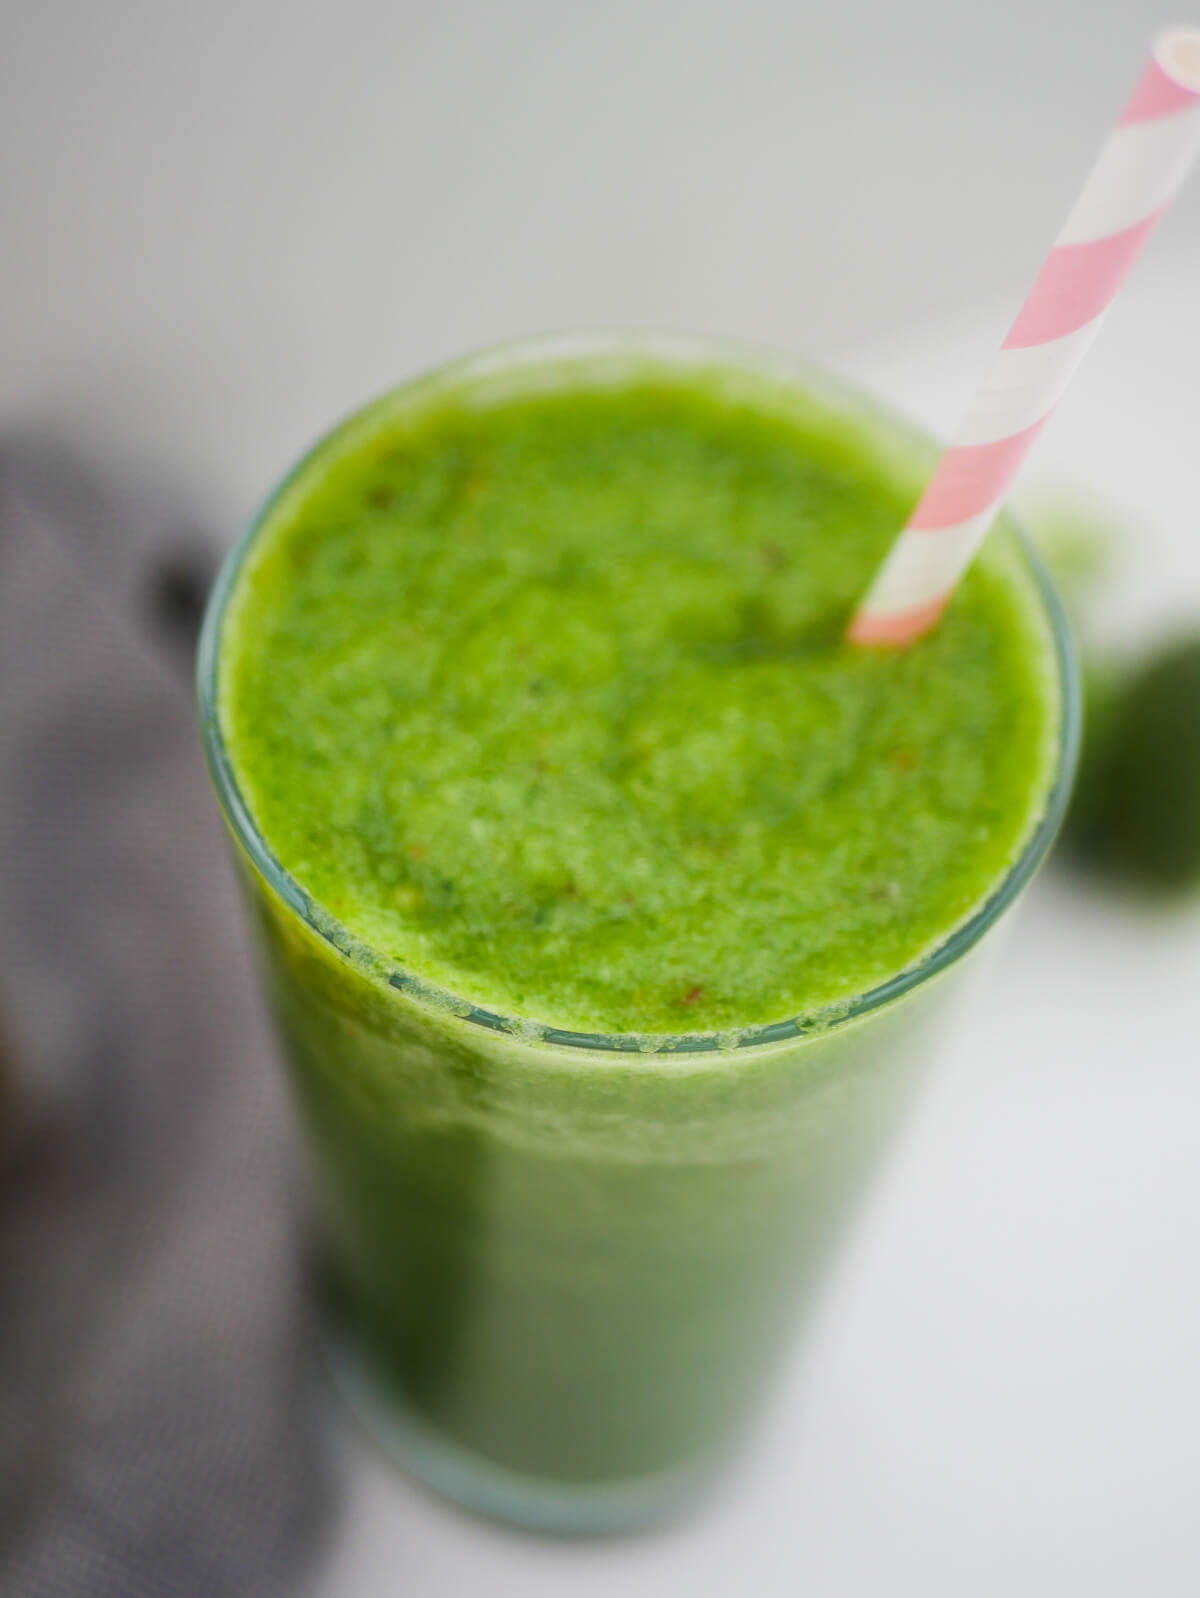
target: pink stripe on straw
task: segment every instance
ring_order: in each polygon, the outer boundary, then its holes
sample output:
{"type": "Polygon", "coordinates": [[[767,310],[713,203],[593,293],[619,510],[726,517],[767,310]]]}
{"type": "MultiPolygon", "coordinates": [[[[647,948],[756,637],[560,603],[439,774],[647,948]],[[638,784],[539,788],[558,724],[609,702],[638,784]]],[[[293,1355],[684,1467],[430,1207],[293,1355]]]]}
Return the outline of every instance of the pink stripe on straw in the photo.
{"type": "Polygon", "coordinates": [[[1195,103],[1194,92],[1165,73],[1156,60],[1151,59],[1124,109],[1118,125],[1125,126],[1187,109],[1195,103]]]}
{"type": "Polygon", "coordinates": [[[956,525],[976,515],[1003,496],[1045,422],[1044,416],[1022,432],[987,444],[953,446],[944,453],[907,525],[911,528],[934,530],[956,525]]]}
{"type": "Polygon", "coordinates": [[[1047,401],[1060,394],[1091,339],[1065,340],[1092,324],[1108,308],[1184,176],[1200,142],[1200,30],[1180,29],[1157,38],[1152,57],[1063,231],[1080,239],[1052,248],[963,427],[976,442],[956,444],[946,451],[913,514],[888,553],[849,627],[847,638],[855,644],[894,647],[912,642],[936,623],[984,535],[1004,495],[1053,408],[1047,401]],[[1117,230],[1088,238],[1088,228],[1106,217],[1117,230]],[[1160,137],[1144,124],[1171,117],[1173,126],[1160,137]],[[988,418],[1010,430],[999,437],[988,437],[988,418]],[[1030,357],[1026,352],[1045,346],[1045,356],[1030,357]]]}
{"type": "Polygon", "coordinates": [[[1165,210],[1165,205],[1124,231],[1087,243],[1061,245],[1052,249],[1002,347],[1006,349],[1023,348],[1065,336],[1087,324],[1107,308],[1124,281],[1138,254],[1165,210]]]}
{"type": "Polygon", "coordinates": [[[903,646],[914,641],[933,627],[946,607],[950,596],[946,595],[906,611],[886,612],[874,612],[861,611],[855,618],[847,634],[848,640],[856,645],[894,647],[903,646]]]}

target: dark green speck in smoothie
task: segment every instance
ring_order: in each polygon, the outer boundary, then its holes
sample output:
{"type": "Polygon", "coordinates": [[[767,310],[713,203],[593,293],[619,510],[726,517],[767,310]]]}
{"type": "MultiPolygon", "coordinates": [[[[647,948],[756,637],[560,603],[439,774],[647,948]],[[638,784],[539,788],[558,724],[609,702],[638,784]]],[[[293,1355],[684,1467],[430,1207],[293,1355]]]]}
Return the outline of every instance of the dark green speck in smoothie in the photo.
{"type": "Polygon", "coordinates": [[[809,396],[785,400],[774,382],[728,384],[719,369],[680,374],[646,364],[612,380],[523,392],[518,378],[484,398],[436,385],[421,403],[383,401],[312,455],[269,508],[239,573],[224,625],[219,696],[222,731],[239,787],[272,854],[322,909],[399,970],[479,1006],[572,1030],[661,1034],[735,1030],[839,1007],[922,960],[989,898],[1037,826],[1056,764],[1060,708],[1048,621],[1009,533],[995,534],[934,634],[901,654],[855,651],[840,640],[849,613],[918,493],[930,456],[887,454],[865,425],[809,396]]]}

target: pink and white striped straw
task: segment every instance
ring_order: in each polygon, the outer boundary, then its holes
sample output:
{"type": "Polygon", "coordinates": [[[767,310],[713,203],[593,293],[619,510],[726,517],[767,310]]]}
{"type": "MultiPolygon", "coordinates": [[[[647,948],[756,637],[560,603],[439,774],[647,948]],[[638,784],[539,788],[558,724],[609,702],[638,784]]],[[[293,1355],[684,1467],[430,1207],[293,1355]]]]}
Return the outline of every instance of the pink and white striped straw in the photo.
{"type": "Polygon", "coordinates": [[[1139,252],[1183,181],[1200,144],[1200,29],[1172,29],[1155,38],[1149,64],[1101,153],[968,413],[850,624],[847,637],[856,645],[905,646],[933,627],[986,534],[1019,467],[1068,384],[1139,252]]]}

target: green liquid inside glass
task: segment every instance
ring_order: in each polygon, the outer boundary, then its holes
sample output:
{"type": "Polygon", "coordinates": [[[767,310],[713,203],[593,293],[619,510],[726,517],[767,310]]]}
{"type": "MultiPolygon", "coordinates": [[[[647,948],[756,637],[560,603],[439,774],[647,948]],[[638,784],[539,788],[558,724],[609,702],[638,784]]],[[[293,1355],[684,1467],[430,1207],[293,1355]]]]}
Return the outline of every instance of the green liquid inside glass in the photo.
{"type": "Polygon", "coordinates": [[[901,655],[855,650],[838,641],[850,608],[910,507],[912,488],[844,432],[728,402],[718,389],[657,379],[606,391],[512,399],[483,410],[442,407],[324,462],[312,485],[262,530],[226,623],[223,712],[228,746],[247,801],[278,859],[342,924],[401,967],[484,1006],[582,1031],[677,1032],[763,1024],[845,1002],[914,963],[978,908],[1020,849],[1043,807],[1057,730],[1043,626],[1003,560],[981,560],[934,636],[901,655]]]}
{"type": "Polygon", "coordinates": [[[908,1060],[924,1052],[929,1003],[908,1001],[841,1025],[861,996],[917,966],[985,905],[1031,842],[1060,771],[1063,708],[1054,632],[1023,555],[1006,531],[992,538],[935,633],[900,655],[851,649],[841,641],[847,616],[919,492],[930,456],[882,416],[750,368],[627,357],[420,384],[363,412],[308,459],[273,500],[240,562],[220,622],[218,734],[253,826],[306,901],[306,922],[251,873],[272,992],[317,1156],[337,1297],[373,1383],[438,1436],[520,1479],[590,1486],[650,1478],[710,1455],[750,1401],[866,1151],[890,1121],[908,1060]],[[632,1055],[546,1045],[544,1030],[613,1035],[632,1055]],[[813,1035],[737,1052],[751,1030],[795,1018],[813,1035]],[[680,1034],[714,1053],[673,1053],[680,1034]]]}

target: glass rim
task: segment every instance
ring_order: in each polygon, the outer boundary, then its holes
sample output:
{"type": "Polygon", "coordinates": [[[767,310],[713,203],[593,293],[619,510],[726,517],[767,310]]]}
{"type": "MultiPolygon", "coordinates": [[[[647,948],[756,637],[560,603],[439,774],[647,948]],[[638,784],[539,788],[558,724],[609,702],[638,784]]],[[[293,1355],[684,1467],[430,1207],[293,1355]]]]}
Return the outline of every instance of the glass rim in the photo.
{"type": "Polygon", "coordinates": [[[840,1029],[899,1000],[951,966],[976,945],[1021,893],[1049,853],[1069,803],[1081,737],[1081,693],[1078,666],[1063,605],[1041,558],[1018,520],[1006,509],[1001,516],[1016,541],[1050,626],[1060,701],[1056,771],[1043,812],[1014,862],[979,908],[915,964],[856,997],[780,1021],[721,1031],[643,1034],[576,1031],[502,1013],[458,997],[387,959],[355,936],[307,892],[278,860],[258,829],[238,785],[220,725],[219,692],[220,643],[226,611],[245,560],[257,536],[297,480],[355,429],[394,406],[419,405],[439,389],[541,367],[600,358],[660,361],[677,369],[702,363],[779,380],[785,386],[853,411],[860,421],[876,417],[891,433],[927,450],[937,448],[929,435],[899,412],[849,381],[800,357],[731,338],[620,330],[542,335],[510,341],[442,363],[378,395],[323,434],[270,491],[224,559],[207,601],[197,652],[197,696],[205,760],[226,824],[264,882],[311,931],[367,977],[380,978],[428,1011],[549,1047],[621,1054],[740,1052],[840,1029]]]}

